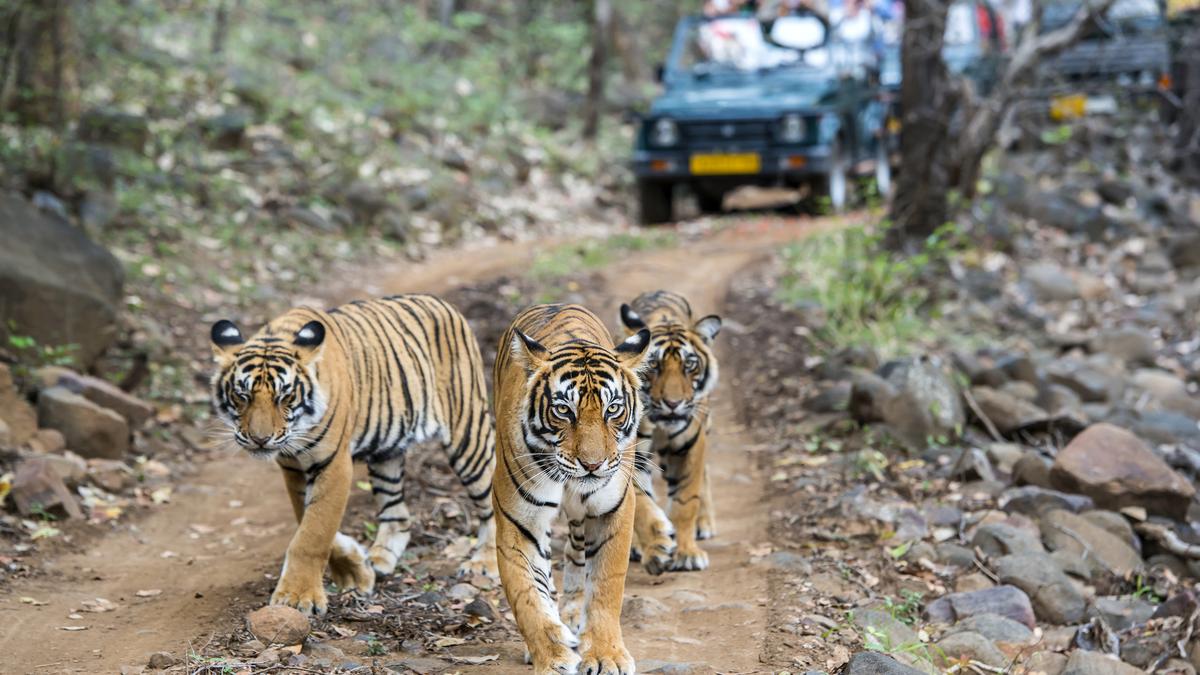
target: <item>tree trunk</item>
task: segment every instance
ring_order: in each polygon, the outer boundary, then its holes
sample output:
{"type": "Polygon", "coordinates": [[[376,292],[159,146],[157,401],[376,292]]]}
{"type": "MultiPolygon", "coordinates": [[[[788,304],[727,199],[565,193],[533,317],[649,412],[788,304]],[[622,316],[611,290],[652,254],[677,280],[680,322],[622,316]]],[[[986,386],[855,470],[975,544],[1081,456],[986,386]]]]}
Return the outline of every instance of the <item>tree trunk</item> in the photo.
{"type": "Polygon", "coordinates": [[[583,137],[589,140],[594,140],[598,132],[600,116],[604,97],[605,66],[607,58],[607,39],[610,34],[610,27],[612,19],[612,9],[611,0],[591,0],[591,51],[588,67],[588,87],[585,110],[583,137]]]}
{"type": "Polygon", "coordinates": [[[1182,28],[1186,31],[1181,37],[1178,55],[1183,61],[1179,72],[1181,79],[1182,104],[1178,126],[1176,148],[1176,157],[1180,164],[1180,172],[1184,178],[1193,184],[1200,185],[1200,16],[1190,17],[1190,24],[1182,28]]]}
{"type": "Polygon", "coordinates": [[[0,10],[0,97],[0,110],[13,113],[18,121],[25,124],[44,124],[61,127],[79,115],[78,49],[79,39],[73,19],[73,0],[23,0],[0,10]]]}
{"type": "Polygon", "coordinates": [[[895,199],[891,205],[889,244],[897,249],[906,242],[923,238],[931,234],[947,220],[951,178],[947,158],[949,145],[947,137],[950,119],[956,97],[941,55],[949,3],[945,0],[905,0],[906,16],[901,48],[903,78],[901,85],[902,130],[901,141],[901,166],[895,199]]]}
{"type": "Polygon", "coordinates": [[[228,29],[228,0],[218,0],[218,4],[215,12],[213,28],[210,45],[211,49],[211,53],[215,56],[223,53],[228,29]]]}

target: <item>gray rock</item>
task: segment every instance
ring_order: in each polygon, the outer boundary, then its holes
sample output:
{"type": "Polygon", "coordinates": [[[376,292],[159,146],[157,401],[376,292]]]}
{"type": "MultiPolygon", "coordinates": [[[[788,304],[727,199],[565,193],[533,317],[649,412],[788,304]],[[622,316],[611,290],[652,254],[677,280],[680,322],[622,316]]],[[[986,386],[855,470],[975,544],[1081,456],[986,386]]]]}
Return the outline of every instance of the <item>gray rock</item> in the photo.
{"type": "Polygon", "coordinates": [[[1191,232],[1179,235],[1172,239],[1168,247],[1168,256],[1173,266],[1180,269],[1186,269],[1200,266],[1200,232],[1191,232]]]}
{"type": "Polygon", "coordinates": [[[1001,434],[1008,434],[1027,425],[1047,418],[1046,412],[1028,401],[1005,392],[987,387],[971,387],[971,394],[982,412],[996,427],[1001,434]]]}
{"type": "Polygon", "coordinates": [[[1088,611],[1088,616],[1101,618],[1115,631],[1123,631],[1128,628],[1146,623],[1155,614],[1155,606],[1143,599],[1132,597],[1102,596],[1095,599],[1088,611]]]}
{"type": "Polygon", "coordinates": [[[1097,652],[1093,652],[1080,649],[1071,653],[1062,675],[1144,675],[1144,671],[1134,666],[1124,663],[1117,659],[1097,652]]]}
{"type": "Polygon", "coordinates": [[[83,397],[104,408],[110,409],[124,417],[132,427],[137,428],[156,413],[153,405],[134,396],[105,380],[75,372],[66,368],[51,366],[42,368],[35,372],[35,378],[39,384],[39,388],[63,387],[83,397]]]}
{"type": "Polygon", "coordinates": [[[990,443],[986,449],[987,457],[997,469],[1004,473],[1011,474],[1014,466],[1024,455],[1025,451],[1023,447],[1019,445],[1011,443],[990,443]]]}
{"type": "Polygon", "coordinates": [[[1006,523],[991,523],[980,526],[972,538],[972,545],[978,548],[990,559],[1013,554],[1032,553],[1043,553],[1044,549],[1041,542],[1037,536],[1025,530],[1006,523]]]}
{"type": "Polygon", "coordinates": [[[1005,511],[1011,513],[1019,513],[1032,517],[1037,517],[1049,511],[1061,509],[1077,513],[1092,508],[1095,503],[1090,497],[1066,493],[1030,485],[1007,490],[1000,496],[999,505],[1005,511]]]}
{"type": "Polygon", "coordinates": [[[1037,262],[1027,266],[1022,274],[1022,278],[1036,298],[1041,301],[1070,301],[1079,297],[1079,288],[1077,283],[1068,273],[1055,263],[1047,262],[1037,262]]]}
{"type": "Polygon", "coordinates": [[[925,609],[925,616],[930,621],[949,624],[980,614],[997,614],[1021,623],[1031,629],[1036,625],[1032,604],[1025,592],[1014,586],[1002,585],[976,591],[949,594],[928,604],[925,609]]]}
{"type": "Polygon", "coordinates": [[[1182,413],[1193,418],[1200,418],[1200,399],[1195,398],[1190,395],[1183,380],[1173,374],[1166,371],[1153,369],[1140,369],[1134,373],[1132,380],[1133,385],[1149,393],[1155,404],[1162,409],[1182,413]]]}
{"type": "Polygon", "coordinates": [[[22,459],[32,459],[37,458],[47,462],[64,483],[69,486],[76,486],[81,483],[86,476],[88,467],[84,459],[71,451],[64,450],[53,454],[46,453],[28,452],[21,453],[22,459]]]}
{"type": "Polygon", "coordinates": [[[938,560],[946,564],[967,569],[973,569],[975,566],[975,554],[971,549],[952,543],[940,543],[936,548],[938,560]]]}
{"type": "Polygon", "coordinates": [[[1168,410],[1142,411],[1133,425],[1133,431],[1139,436],[1152,443],[1159,444],[1176,444],[1187,443],[1193,445],[1200,445],[1200,429],[1195,418],[1186,414],[1168,410]]]}
{"type": "Polygon", "coordinates": [[[884,420],[909,440],[923,444],[929,437],[940,436],[952,439],[957,437],[965,422],[965,414],[959,391],[953,379],[938,362],[928,357],[922,357],[890,362],[880,369],[879,374],[893,386],[900,394],[884,405],[884,420]]]}
{"type": "Polygon", "coordinates": [[[1041,522],[1043,538],[1048,548],[1055,551],[1069,551],[1086,560],[1095,575],[1110,574],[1120,577],[1139,571],[1142,567],[1141,558],[1131,546],[1120,538],[1080,516],[1066,511],[1051,511],[1044,516],[1041,522]]]}
{"type": "Polygon", "coordinates": [[[1130,364],[1152,363],[1157,353],[1157,348],[1154,338],[1146,330],[1132,327],[1121,327],[1103,330],[1092,340],[1090,347],[1092,351],[1106,353],[1130,364]]]}
{"type": "Polygon", "coordinates": [[[66,487],[56,470],[45,459],[36,457],[22,461],[17,467],[11,486],[11,497],[20,515],[29,516],[42,512],[57,516],[66,516],[72,518],[82,518],[83,514],[70,491],[66,487]]]}
{"type": "Polygon", "coordinates": [[[922,675],[923,671],[918,670],[902,663],[887,655],[872,651],[856,653],[841,671],[842,675],[922,675]]]}
{"type": "Polygon", "coordinates": [[[1065,669],[1068,659],[1067,655],[1051,651],[1040,651],[1032,654],[1026,659],[1023,664],[1029,673],[1040,673],[1044,675],[1060,675],[1065,669]]]}
{"type": "Polygon", "coordinates": [[[305,228],[320,232],[333,234],[342,231],[339,226],[313,209],[299,206],[284,208],[279,214],[279,221],[288,226],[305,228]]]}
{"type": "Polygon", "coordinates": [[[1083,402],[1103,402],[1113,399],[1119,385],[1113,378],[1100,370],[1086,363],[1067,359],[1062,359],[1049,364],[1046,370],[1049,381],[1067,388],[1077,394],[1083,402]]]}
{"type": "Polygon", "coordinates": [[[281,605],[270,605],[249,613],[246,618],[246,628],[252,635],[266,644],[294,645],[302,643],[309,633],[311,628],[308,618],[296,609],[281,605]]]}
{"type": "Polygon", "coordinates": [[[1048,383],[1039,390],[1039,395],[1035,402],[1040,407],[1052,414],[1077,414],[1082,404],[1081,397],[1069,388],[1058,384],[1048,383]]]}
{"type": "Polygon", "coordinates": [[[1082,493],[1091,497],[1103,508],[1118,509],[1128,506],[1143,506],[1151,513],[1182,519],[1195,492],[1191,483],[1173,470],[1131,433],[1113,425],[1101,423],[1092,426],[1077,436],[1057,456],[1051,471],[1051,480],[1056,487],[1065,491],[1082,493]]]}
{"type": "Polygon", "coordinates": [[[637,596],[629,596],[624,600],[621,613],[622,620],[636,622],[648,620],[668,613],[671,608],[653,597],[637,596]]]}
{"type": "Polygon", "coordinates": [[[53,428],[62,432],[69,446],[84,458],[104,458],[117,459],[123,457],[130,448],[130,432],[128,424],[122,416],[62,387],[57,386],[41,391],[38,397],[38,419],[41,426],[53,428]]]}
{"type": "Polygon", "coordinates": [[[1007,665],[1008,659],[989,639],[978,633],[970,631],[963,631],[949,634],[937,642],[939,654],[939,662],[944,666],[955,660],[964,658],[978,661],[998,668],[1007,665]]]}
{"type": "Polygon", "coordinates": [[[491,604],[485,598],[477,597],[465,606],[463,611],[465,615],[495,620],[497,617],[497,613],[491,604]]]}
{"type": "Polygon", "coordinates": [[[1083,618],[1086,608],[1086,600],[1080,590],[1055,563],[1051,557],[1044,553],[1025,553],[1027,554],[1005,556],[993,562],[994,570],[1003,583],[1011,584],[1025,591],[1031,599],[1036,616],[1046,622],[1060,625],[1076,623],[1083,618]]]}
{"type": "Polygon", "coordinates": [[[151,669],[158,670],[164,670],[173,667],[178,661],[170,652],[160,651],[151,654],[146,665],[151,669]]]}
{"type": "Polygon", "coordinates": [[[1081,514],[1084,518],[1129,544],[1134,549],[1140,553],[1141,547],[1140,539],[1135,533],[1132,526],[1126,518],[1120,514],[1112,511],[1096,510],[1089,510],[1081,514]]]}
{"type": "Polygon", "coordinates": [[[665,675],[700,675],[715,672],[708,665],[686,662],[673,662],[654,659],[644,659],[637,662],[638,672],[665,675]]]}
{"type": "Polygon", "coordinates": [[[1013,466],[1012,477],[1013,483],[1017,485],[1029,485],[1046,488],[1050,488],[1052,484],[1050,473],[1053,461],[1034,451],[1029,451],[1013,466]]]}
{"type": "Polygon", "coordinates": [[[896,389],[882,378],[870,373],[860,371],[854,373],[847,409],[852,418],[861,423],[870,423],[883,421],[883,408],[885,404],[897,395],[896,389]]]}
{"type": "Polygon", "coordinates": [[[992,614],[981,614],[964,619],[956,624],[947,632],[952,633],[967,631],[977,633],[994,642],[998,642],[1024,644],[1030,642],[1034,636],[1033,631],[1023,624],[1003,616],[992,614]]]}
{"type": "Polygon", "coordinates": [[[32,336],[40,346],[77,345],[71,354],[80,366],[88,367],[117,338],[119,310],[122,302],[123,271],[120,263],[106,250],[89,240],[82,231],[59,219],[42,215],[19,197],[0,194],[0,268],[0,342],[7,343],[12,324],[18,334],[32,336]]]}
{"type": "Polygon", "coordinates": [[[1034,384],[1022,381],[1009,381],[998,389],[1004,393],[1030,403],[1036,404],[1039,394],[1038,387],[1034,384]]]}
{"type": "Polygon", "coordinates": [[[842,412],[848,410],[853,384],[846,382],[837,382],[829,386],[823,387],[815,394],[806,399],[803,404],[805,409],[813,412],[822,413],[842,412]]]}
{"type": "Polygon", "coordinates": [[[997,360],[996,365],[1008,375],[1013,381],[1021,381],[1036,385],[1041,381],[1037,367],[1029,356],[1024,354],[1017,354],[1003,357],[997,360]]]}

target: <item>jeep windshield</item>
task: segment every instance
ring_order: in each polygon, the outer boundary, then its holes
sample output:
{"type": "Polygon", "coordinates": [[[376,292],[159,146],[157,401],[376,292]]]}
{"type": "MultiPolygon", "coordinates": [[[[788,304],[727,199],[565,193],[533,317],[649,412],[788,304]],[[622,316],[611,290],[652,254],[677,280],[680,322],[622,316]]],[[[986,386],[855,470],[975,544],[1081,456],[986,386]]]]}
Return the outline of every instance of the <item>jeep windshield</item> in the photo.
{"type": "MultiPolygon", "coordinates": [[[[1092,20],[1085,30],[1084,39],[1095,39],[1121,35],[1131,35],[1160,32],[1164,25],[1162,10],[1156,0],[1117,0],[1109,9],[1104,17],[1092,20]]],[[[1067,26],[1081,9],[1081,2],[1053,2],[1046,5],[1042,13],[1041,32],[1045,33],[1067,26]]]]}
{"type": "Polygon", "coordinates": [[[824,22],[813,16],[790,16],[776,20],[768,33],[762,23],[752,16],[730,16],[685,22],[677,36],[671,67],[672,72],[687,74],[696,77],[707,77],[713,75],[751,73],[786,68],[821,68],[828,64],[829,56],[824,46],[827,38],[824,22]]]}

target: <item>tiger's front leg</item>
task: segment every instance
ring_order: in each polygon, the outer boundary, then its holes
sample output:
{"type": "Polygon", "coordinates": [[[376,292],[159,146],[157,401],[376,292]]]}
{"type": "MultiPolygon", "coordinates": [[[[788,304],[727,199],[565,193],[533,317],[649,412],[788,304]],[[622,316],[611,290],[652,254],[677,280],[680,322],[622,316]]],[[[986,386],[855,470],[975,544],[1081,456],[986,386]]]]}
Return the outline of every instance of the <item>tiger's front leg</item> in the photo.
{"type": "Polygon", "coordinates": [[[369,463],[368,474],[378,508],[376,537],[368,553],[370,564],[378,575],[391,575],[410,542],[411,515],[405,502],[404,484],[405,462],[402,454],[387,460],[369,463]]]}
{"type": "Polygon", "coordinates": [[[636,493],[636,509],[634,524],[635,543],[642,562],[647,572],[652,575],[658,575],[670,569],[672,558],[676,548],[674,527],[656,501],[653,486],[653,460],[650,440],[639,435],[639,441],[635,452],[634,473],[633,477],[636,493]]]}
{"type": "Polygon", "coordinates": [[[498,567],[505,594],[530,654],[536,675],[570,675],[575,673],[581,657],[573,650],[579,644],[576,635],[561,621],[556,604],[550,557],[550,526],[562,496],[562,485],[555,490],[544,488],[538,493],[539,500],[555,506],[538,506],[523,500],[519,494],[493,490],[493,501],[496,512],[498,567]]]}
{"type": "Polygon", "coordinates": [[[590,516],[585,521],[586,543],[586,589],[585,626],[580,638],[580,652],[582,659],[579,672],[583,675],[632,675],[635,671],[635,663],[623,640],[620,618],[636,509],[636,489],[630,480],[617,508],[604,513],[590,516]]]}
{"type": "Polygon", "coordinates": [[[693,440],[679,449],[669,447],[664,451],[666,467],[665,471],[670,500],[669,517],[675,528],[677,546],[671,570],[680,571],[702,570],[708,568],[708,554],[697,545],[698,522],[701,510],[704,483],[705,459],[707,439],[705,432],[701,426],[693,440]]]}
{"type": "MultiPolygon", "coordinates": [[[[288,547],[279,581],[271,597],[271,604],[292,606],[307,614],[322,614],[327,610],[328,604],[322,581],[325,565],[329,561],[334,541],[347,504],[352,474],[349,448],[337,448],[327,464],[317,463],[305,469],[302,475],[305,484],[303,514],[294,502],[293,507],[300,516],[300,523],[288,547]]],[[[295,495],[301,475],[284,468],[290,494],[295,495]]]]}

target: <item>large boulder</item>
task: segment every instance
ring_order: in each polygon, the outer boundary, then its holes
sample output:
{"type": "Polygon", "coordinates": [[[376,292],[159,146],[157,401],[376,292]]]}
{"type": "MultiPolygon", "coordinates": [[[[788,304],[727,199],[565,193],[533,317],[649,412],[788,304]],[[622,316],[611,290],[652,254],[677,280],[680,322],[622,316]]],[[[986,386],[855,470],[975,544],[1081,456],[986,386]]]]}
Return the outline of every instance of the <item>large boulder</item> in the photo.
{"type": "Polygon", "coordinates": [[[73,354],[81,367],[89,366],[117,337],[118,307],[122,299],[123,270],[118,260],[106,250],[93,242],[80,230],[57,218],[45,216],[19,197],[9,194],[0,194],[0,271],[0,339],[6,340],[11,333],[31,336],[42,346],[77,345],[73,354]]]}
{"type": "Polygon", "coordinates": [[[38,415],[40,425],[60,430],[71,448],[85,458],[119,459],[123,457],[130,448],[130,428],[125,418],[109,409],[102,407],[64,387],[52,387],[39,393],[38,400],[38,415]]]}
{"type": "Polygon", "coordinates": [[[71,518],[81,518],[83,513],[57,471],[49,462],[41,457],[25,459],[18,467],[12,485],[12,498],[19,512],[25,516],[46,513],[60,516],[65,515],[71,518]]]}
{"type": "Polygon", "coordinates": [[[1051,469],[1050,478],[1056,489],[1083,494],[1093,498],[1099,507],[1116,510],[1128,506],[1143,506],[1151,513],[1183,519],[1196,490],[1191,483],[1172,469],[1130,432],[1110,424],[1100,423],[1090,427],[1073,439],[1058,455],[1051,469]]]}

